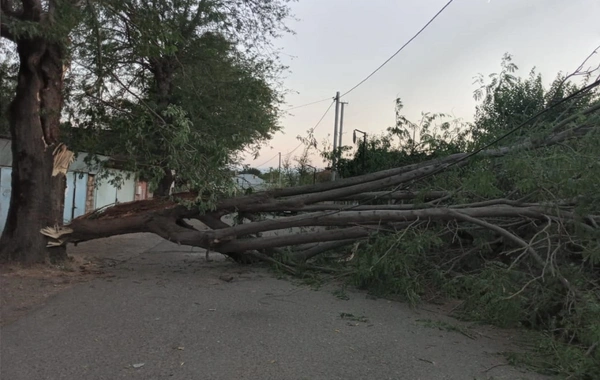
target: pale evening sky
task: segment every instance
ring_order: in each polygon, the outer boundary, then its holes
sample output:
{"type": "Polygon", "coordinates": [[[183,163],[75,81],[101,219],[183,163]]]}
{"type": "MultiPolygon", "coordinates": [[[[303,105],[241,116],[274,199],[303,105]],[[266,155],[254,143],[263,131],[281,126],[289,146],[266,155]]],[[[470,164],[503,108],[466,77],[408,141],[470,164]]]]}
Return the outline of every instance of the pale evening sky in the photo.
{"type": "MultiPolygon", "coordinates": [[[[512,54],[521,76],[526,76],[534,66],[543,76],[545,83],[550,83],[557,73],[573,71],[600,43],[600,0],[456,0],[417,38],[373,77],[342,99],[347,102],[344,120],[344,146],[352,143],[351,131],[356,128],[377,134],[394,124],[394,101],[398,95],[405,105],[404,113],[413,120],[418,119],[422,111],[451,113],[457,117],[470,121],[475,109],[473,77],[480,73],[487,74],[498,71],[501,58],[505,52],[512,54]]],[[[287,23],[296,32],[275,42],[284,51],[283,60],[291,72],[286,75],[285,87],[298,92],[286,96],[287,105],[291,107],[334,96],[336,91],[346,92],[387,59],[422,27],[448,0],[300,0],[291,6],[298,20],[287,23]]],[[[282,118],[283,133],[279,133],[264,147],[256,161],[249,154],[243,163],[265,169],[279,165],[276,157],[266,164],[262,164],[281,151],[283,157],[300,143],[296,137],[314,126],[328,107],[329,101],[290,111],[291,115],[282,118]]],[[[319,142],[333,133],[334,113],[332,108],[314,134],[319,142]]],[[[320,157],[313,156],[312,165],[325,167],[320,157]]],[[[301,154],[301,147],[291,157],[301,154]]]]}

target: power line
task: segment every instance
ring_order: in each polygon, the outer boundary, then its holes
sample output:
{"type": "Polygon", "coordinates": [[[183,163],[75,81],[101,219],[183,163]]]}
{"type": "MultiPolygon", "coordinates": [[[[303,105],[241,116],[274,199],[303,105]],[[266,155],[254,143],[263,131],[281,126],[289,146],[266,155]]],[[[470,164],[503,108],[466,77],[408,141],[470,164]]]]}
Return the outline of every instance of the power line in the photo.
{"type": "MultiPolygon", "coordinates": [[[[596,80],[596,81],[564,98],[548,107],[547,107],[529,118],[504,134],[495,139],[489,143],[477,149],[456,161],[451,163],[442,170],[444,170],[449,167],[457,164],[469,158],[494,145],[520,130],[524,126],[528,124],[544,114],[550,111],[559,105],[565,102],[574,98],[579,95],[587,92],[600,85],[600,80],[596,80]]],[[[431,175],[436,172],[432,172],[431,175]]]]}
{"type": "MultiPolygon", "coordinates": [[[[340,98],[348,94],[357,88],[369,79],[382,68],[398,54],[415,39],[455,0],[449,0],[422,28],[390,57],[377,68],[366,77],[353,87],[349,90],[340,96],[340,98]]],[[[288,111],[320,103],[330,99],[330,98],[324,99],[308,103],[286,109],[288,111]]],[[[313,132],[317,128],[329,111],[334,103],[332,102],[319,121],[313,128],[313,132]]],[[[305,144],[302,142],[297,146],[292,151],[287,154],[288,157],[303,145],[305,144]]]]}
{"type": "MultiPolygon", "coordinates": [[[[326,116],[335,102],[334,100],[329,106],[316,124],[312,129],[312,131],[313,133],[326,116]]],[[[299,148],[303,145],[304,145],[304,142],[299,142],[301,143],[290,152],[285,155],[288,157],[299,148]]]]}
{"type": "Polygon", "coordinates": [[[399,49],[390,57],[377,68],[361,81],[349,90],[343,94],[342,93],[341,98],[354,90],[365,82],[382,68],[398,54],[416,38],[445,10],[454,0],[451,0],[439,10],[425,25],[411,38],[399,49]]]}
{"type": "Polygon", "coordinates": [[[257,168],[258,168],[268,163],[274,159],[280,154],[278,153],[276,153],[275,156],[274,156],[268,160],[263,163],[259,165],[254,166],[257,168]]]}
{"type": "Polygon", "coordinates": [[[324,102],[325,101],[332,99],[330,98],[326,98],[320,100],[304,104],[298,106],[290,107],[292,108],[288,108],[284,111],[288,111],[296,109],[301,108],[312,105],[324,102]]]}
{"type": "MultiPolygon", "coordinates": [[[[329,106],[316,124],[312,129],[313,132],[318,127],[330,110],[334,103],[333,101],[329,106]]],[[[266,161],[259,165],[256,165],[257,168],[262,166],[268,163],[274,159],[280,154],[278,153],[266,161]]],[[[303,142],[302,142],[290,152],[286,154],[288,157],[294,152],[301,146],[305,143],[303,142]]],[[[311,104],[313,104],[324,101],[325,100],[330,100],[330,98],[325,99],[311,104]]],[[[308,105],[307,103],[305,106],[308,105]]]]}

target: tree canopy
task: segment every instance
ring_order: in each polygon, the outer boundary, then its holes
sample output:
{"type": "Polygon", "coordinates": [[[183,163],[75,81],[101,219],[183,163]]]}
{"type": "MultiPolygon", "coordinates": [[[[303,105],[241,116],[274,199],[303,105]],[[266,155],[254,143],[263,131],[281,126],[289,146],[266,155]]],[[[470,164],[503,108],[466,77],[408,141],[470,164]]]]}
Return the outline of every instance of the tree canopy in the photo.
{"type": "MultiPolygon", "coordinates": [[[[0,128],[9,130],[13,143],[13,168],[11,202],[8,220],[2,239],[1,257],[42,262],[47,256],[45,240],[37,234],[43,224],[60,224],[64,194],[64,172],[55,167],[68,158],[67,149],[91,152],[90,162],[97,153],[111,155],[124,168],[149,181],[156,195],[168,195],[173,184],[211,196],[199,198],[201,204],[208,204],[217,194],[230,191],[231,180],[228,168],[241,151],[254,149],[280,128],[277,123],[283,91],[279,81],[283,70],[272,44],[273,39],[291,31],[284,24],[290,16],[287,0],[169,0],[165,1],[113,0],[99,2],[6,0],[1,3],[2,18],[1,37],[14,42],[15,64],[6,59],[0,67],[0,95],[3,109],[0,128]],[[30,185],[51,182],[53,186],[43,187],[30,185]],[[4,107],[10,97],[10,112],[4,107]],[[40,204],[37,199],[48,199],[45,205],[40,204]]],[[[101,167],[105,162],[96,160],[101,167]]]]}
{"type": "Polygon", "coordinates": [[[202,2],[188,0],[145,2],[130,1],[98,4],[88,13],[89,19],[80,32],[76,45],[78,69],[73,71],[78,83],[71,101],[69,127],[76,126],[72,145],[83,150],[105,153],[123,158],[126,167],[138,173],[151,182],[161,195],[165,195],[176,175],[178,183],[194,189],[215,190],[228,181],[227,168],[243,150],[256,148],[279,129],[278,120],[282,95],[277,82],[282,69],[275,53],[263,54],[263,49],[271,49],[271,38],[288,31],[282,22],[290,15],[285,1],[232,1],[202,2]]]}

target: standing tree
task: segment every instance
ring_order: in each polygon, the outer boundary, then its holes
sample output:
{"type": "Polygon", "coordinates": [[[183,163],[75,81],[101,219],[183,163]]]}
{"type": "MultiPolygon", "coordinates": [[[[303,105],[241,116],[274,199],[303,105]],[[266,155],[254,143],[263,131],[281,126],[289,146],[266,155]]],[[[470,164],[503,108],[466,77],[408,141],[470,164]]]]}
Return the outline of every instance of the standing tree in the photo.
{"type": "MultiPolygon", "coordinates": [[[[3,259],[27,262],[42,262],[48,257],[47,240],[38,233],[44,225],[61,225],[64,199],[65,172],[72,155],[58,139],[64,98],[65,68],[72,63],[69,79],[74,90],[67,99],[71,109],[78,109],[70,126],[99,128],[109,131],[109,153],[120,153],[129,164],[155,183],[159,195],[167,194],[176,174],[191,187],[198,189],[216,189],[212,185],[219,176],[227,178],[223,169],[236,151],[250,147],[269,137],[276,129],[280,92],[274,90],[279,69],[276,54],[256,53],[270,47],[270,40],[286,29],[282,21],[289,15],[287,0],[223,0],[206,2],[202,0],[78,2],[74,0],[1,0],[1,36],[15,44],[19,62],[18,80],[8,119],[12,141],[13,161],[12,195],[7,223],[0,241],[0,255],[3,259]]],[[[67,257],[64,248],[56,248],[56,256],[67,257]]]]}
{"type": "MultiPolygon", "coordinates": [[[[122,155],[131,169],[141,174],[154,184],[154,195],[167,196],[176,178],[188,188],[212,190],[215,184],[229,177],[224,169],[239,150],[252,147],[270,137],[278,128],[277,122],[281,95],[275,86],[275,80],[281,69],[274,54],[262,54],[263,48],[270,47],[270,38],[286,30],[282,22],[288,15],[287,1],[244,1],[230,0],[207,2],[194,0],[174,1],[145,1],[129,0],[99,4],[88,16],[93,29],[92,38],[85,34],[79,49],[83,88],[76,104],[88,103],[87,114],[76,113],[76,124],[90,130],[102,130],[98,138],[110,131],[109,148],[102,151],[122,155]]],[[[90,140],[94,145],[100,139],[90,140]]]]}
{"type": "MultiPolygon", "coordinates": [[[[1,0],[1,22],[0,33],[1,37],[15,44],[19,62],[16,90],[8,111],[9,128],[12,141],[12,191],[7,221],[0,240],[0,259],[31,263],[44,261],[47,257],[46,239],[38,233],[44,225],[62,224],[65,179],[64,167],[70,158],[70,153],[59,141],[59,126],[63,101],[63,78],[68,59],[68,36],[78,20],[78,2],[65,0],[60,1],[25,0],[21,1],[1,0]]],[[[53,252],[58,256],[65,256],[66,250],[57,247],[53,252]]]]}

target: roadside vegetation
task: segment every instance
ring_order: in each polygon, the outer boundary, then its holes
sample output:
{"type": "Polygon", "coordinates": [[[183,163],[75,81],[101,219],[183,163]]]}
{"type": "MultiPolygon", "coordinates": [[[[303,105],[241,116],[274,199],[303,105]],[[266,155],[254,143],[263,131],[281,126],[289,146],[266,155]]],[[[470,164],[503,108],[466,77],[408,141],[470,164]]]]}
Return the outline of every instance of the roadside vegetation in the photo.
{"type": "MultiPolygon", "coordinates": [[[[452,314],[460,319],[490,324],[504,328],[522,328],[531,331],[522,342],[528,349],[526,353],[505,353],[511,363],[524,365],[543,373],[578,379],[596,379],[600,370],[600,235],[598,226],[600,211],[600,135],[597,130],[584,138],[534,150],[522,150],[499,157],[474,158],[469,165],[457,165],[441,173],[407,184],[412,192],[436,191],[446,194],[435,199],[383,200],[361,201],[359,205],[384,204],[459,209],[475,206],[493,206],[501,204],[537,205],[551,211],[546,221],[498,216],[492,222],[503,231],[494,230],[472,222],[416,220],[396,232],[376,235],[308,262],[302,275],[315,282],[309,274],[322,269],[350,285],[365,289],[376,296],[400,298],[414,305],[428,302],[443,303],[449,300],[461,300],[452,314]],[[576,219],[572,222],[562,219],[563,213],[572,213],[576,219]],[[519,246],[506,232],[525,244],[519,246]],[[340,254],[348,259],[340,263],[340,254]]],[[[500,73],[477,77],[475,96],[479,102],[473,123],[460,122],[440,113],[424,113],[419,123],[410,122],[402,113],[402,102],[397,100],[397,125],[383,134],[358,141],[356,148],[343,147],[337,152],[340,176],[345,178],[408,165],[461,152],[471,152],[497,142],[498,146],[512,146],[578,125],[598,125],[600,121],[600,100],[596,92],[577,97],[552,109],[521,128],[515,128],[535,115],[586,86],[591,73],[579,72],[571,76],[559,75],[546,87],[540,74],[533,70],[526,77],[518,77],[518,68],[507,54],[503,59],[500,73]]],[[[335,152],[323,151],[323,156],[328,161],[335,152]]]]}

